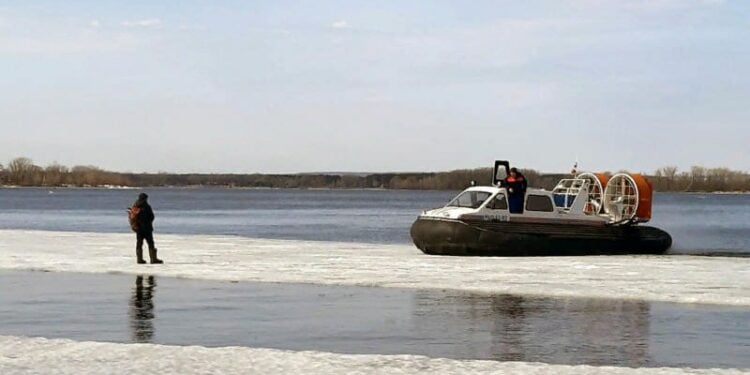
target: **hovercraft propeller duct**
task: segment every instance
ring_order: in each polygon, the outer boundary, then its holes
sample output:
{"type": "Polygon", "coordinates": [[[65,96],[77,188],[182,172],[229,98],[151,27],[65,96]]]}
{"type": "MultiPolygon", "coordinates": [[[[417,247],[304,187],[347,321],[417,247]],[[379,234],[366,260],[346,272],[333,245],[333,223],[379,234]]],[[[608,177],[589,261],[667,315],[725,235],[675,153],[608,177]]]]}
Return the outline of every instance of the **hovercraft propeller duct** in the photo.
{"type": "Polygon", "coordinates": [[[612,222],[617,223],[634,222],[648,222],[651,218],[652,194],[652,187],[646,178],[639,174],[618,173],[612,176],[607,183],[601,198],[603,211],[610,217],[612,222]]]}
{"type": "Polygon", "coordinates": [[[583,172],[576,176],[577,179],[583,179],[588,181],[588,199],[584,209],[587,214],[598,215],[602,210],[602,197],[604,192],[604,188],[607,184],[610,177],[602,173],[583,172]]]}

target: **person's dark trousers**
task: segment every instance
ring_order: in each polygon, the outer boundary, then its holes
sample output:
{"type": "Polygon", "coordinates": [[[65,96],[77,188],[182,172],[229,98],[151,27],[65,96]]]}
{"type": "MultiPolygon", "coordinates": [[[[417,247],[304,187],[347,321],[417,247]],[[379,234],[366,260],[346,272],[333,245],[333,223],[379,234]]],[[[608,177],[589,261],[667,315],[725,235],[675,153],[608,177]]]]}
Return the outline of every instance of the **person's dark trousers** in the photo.
{"type": "Polygon", "coordinates": [[[524,195],[522,194],[509,194],[509,209],[510,213],[523,213],[524,195]]]}
{"type": "Polygon", "coordinates": [[[145,239],[149,248],[149,253],[150,259],[153,263],[157,259],[156,254],[156,249],[154,243],[153,236],[153,232],[137,232],[136,254],[138,263],[145,263],[143,256],[143,243],[145,239]]]}

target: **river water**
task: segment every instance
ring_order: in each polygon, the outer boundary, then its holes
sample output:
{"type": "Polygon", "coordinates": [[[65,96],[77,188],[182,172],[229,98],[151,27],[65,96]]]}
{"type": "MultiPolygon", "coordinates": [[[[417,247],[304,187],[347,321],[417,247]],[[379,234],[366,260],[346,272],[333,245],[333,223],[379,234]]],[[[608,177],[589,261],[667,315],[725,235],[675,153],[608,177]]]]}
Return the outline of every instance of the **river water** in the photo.
{"type": "Polygon", "coordinates": [[[361,354],[415,354],[443,358],[645,367],[750,368],[750,311],[739,307],[697,306],[645,301],[577,298],[549,298],[514,295],[486,295],[452,291],[261,283],[236,283],[180,279],[143,275],[118,275],[0,271],[0,334],[130,343],[153,343],[177,345],[239,346],[361,354]]]}
{"type": "MultiPolygon", "coordinates": [[[[146,190],[157,216],[156,233],[230,235],[260,238],[376,243],[410,243],[409,227],[421,210],[442,206],[458,192],[446,191],[350,190],[262,190],[215,188],[151,188],[146,190]]],[[[125,209],[134,202],[139,190],[110,189],[0,189],[0,229],[31,229],[60,231],[129,233],[125,209]]],[[[672,254],[712,254],[750,256],[750,195],[708,194],[676,194],[656,193],[654,201],[652,225],[664,229],[672,235],[674,242],[672,254]]]]}
{"type": "MultiPolygon", "coordinates": [[[[750,368],[750,310],[744,307],[687,305],[633,300],[535,297],[509,294],[483,295],[452,291],[241,282],[235,283],[177,279],[147,275],[92,275],[0,270],[0,335],[36,336],[131,343],[144,342],[181,345],[240,346],[371,354],[417,354],[447,358],[643,367],[750,368]]],[[[146,190],[157,215],[156,233],[226,235],[255,238],[383,244],[410,244],[409,227],[421,210],[442,206],[458,192],[434,191],[340,190],[259,190],[215,188],[156,188],[146,190]]],[[[22,229],[78,232],[129,233],[126,211],[140,191],[120,189],[0,189],[0,229],[22,229]]],[[[652,225],[664,229],[674,237],[672,254],[750,257],[750,195],[655,194],[652,225]]]]}

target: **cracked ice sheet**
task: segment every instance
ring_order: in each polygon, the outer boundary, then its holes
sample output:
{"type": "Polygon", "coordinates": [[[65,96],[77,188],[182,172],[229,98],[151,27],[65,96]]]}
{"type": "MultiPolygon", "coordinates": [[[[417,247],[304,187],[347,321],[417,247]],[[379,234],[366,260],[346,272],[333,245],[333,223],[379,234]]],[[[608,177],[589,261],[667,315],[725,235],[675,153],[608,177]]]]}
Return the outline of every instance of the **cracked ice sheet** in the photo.
{"type": "Polygon", "coordinates": [[[506,293],[549,296],[610,298],[750,306],[750,259],[688,256],[602,256],[580,257],[521,257],[507,258],[426,256],[413,246],[255,239],[226,236],[180,235],[155,235],[159,256],[167,262],[163,265],[136,265],[134,253],[135,235],[119,234],[0,230],[0,269],[63,271],[68,272],[150,274],[173,277],[241,281],[301,283],[429,289],[452,289],[485,293],[506,293]]]}
{"type": "Polygon", "coordinates": [[[169,373],[192,374],[235,373],[283,374],[357,374],[376,373],[399,374],[432,374],[436,373],[455,374],[559,374],[563,375],[600,374],[741,374],[744,370],[732,369],[707,369],[602,367],[582,365],[554,365],[525,362],[504,362],[473,360],[458,360],[409,355],[351,355],[311,351],[288,351],[273,349],[234,347],[208,348],[197,346],[176,346],[145,344],[126,344],[71,341],[73,340],[0,336],[0,373],[5,374],[98,374],[160,374],[169,373]]]}

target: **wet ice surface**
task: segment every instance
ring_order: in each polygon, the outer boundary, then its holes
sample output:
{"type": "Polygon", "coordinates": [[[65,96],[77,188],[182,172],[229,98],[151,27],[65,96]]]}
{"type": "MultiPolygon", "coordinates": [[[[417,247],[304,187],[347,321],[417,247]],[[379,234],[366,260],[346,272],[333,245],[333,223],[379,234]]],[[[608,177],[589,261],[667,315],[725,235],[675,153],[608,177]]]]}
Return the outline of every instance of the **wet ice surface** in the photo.
{"type": "Polygon", "coordinates": [[[39,270],[99,273],[151,273],[163,276],[220,280],[250,281],[459,290],[477,292],[572,297],[589,297],[750,306],[750,258],[736,258],[684,256],[523,257],[513,258],[442,257],[425,255],[411,245],[397,245],[253,239],[225,236],[156,235],[157,246],[166,264],[157,266],[136,265],[134,259],[134,234],[117,234],[0,230],[0,269],[39,270]]]}
{"type": "MultiPolygon", "coordinates": [[[[750,303],[750,259],[736,258],[675,256],[631,256],[559,258],[462,258],[425,256],[412,246],[326,242],[268,240],[222,236],[159,235],[155,238],[167,265],[134,265],[133,234],[118,234],[0,230],[0,269],[66,271],[89,273],[113,273],[128,280],[125,295],[111,296],[111,306],[119,306],[120,326],[109,332],[123,342],[135,341],[133,332],[144,332],[143,341],[147,341],[150,321],[153,331],[150,341],[161,340],[171,323],[182,331],[193,329],[170,317],[166,298],[181,298],[179,293],[165,291],[174,280],[164,276],[199,279],[266,282],[423,289],[426,295],[446,288],[446,293],[481,292],[473,311],[493,311],[485,318],[466,318],[467,301],[462,301],[464,314],[449,309],[442,303],[445,328],[453,318],[472,336],[461,344],[481,353],[471,342],[489,343],[495,321],[513,323],[501,332],[515,332],[517,319],[492,310],[489,295],[518,294],[526,307],[522,326],[545,333],[547,328],[532,321],[547,320],[541,311],[554,308],[567,314],[613,314],[637,320],[643,315],[624,313],[648,304],[648,356],[637,354],[644,349],[643,330],[624,320],[606,329],[610,317],[600,319],[601,327],[571,326],[557,339],[611,329],[617,337],[635,337],[628,346],[620,347],[612,353],[635,353],[632,357],[651,360],[649,367],[677,352],[693,353],[693,360],[711,362],[700,356],[735,339],[745,344],[731,345],[725,355],[739,365],[749,354],[744,331],[731,323],[742,317],[750,303]],[[135,274],[156,274],[156,287],[152,290],[153,320],[149,320],[146,300],[143,319],[134,318],[135,274]],[[568,306],[567,302],[547,303],[541,296],[567,297],[551,301],[597,297],[608,298],[611,303],[568,306]],[[735,307],[657,304],[641,300],[728,305],[735,307]],[[654,326],[661,327],[667,335],[659,335],[654,326]],[[701,327],[698,334],[688,327],[701,327]]],[[[190,373],[225,372],[296,373],[499,373],[705,373],[713,371],[678,368],[640,368],[573,366],[524,362],[505,362],[432,358],[408,355],[348,355],[320,350],[296,352],[258,348],[212,348],[133,344],[97,343],[0,336],[0,373],[48,373],[51,367],[60,373],[190,373]]],[[[72,320],[84,323],[97,320],[98,305],[90,303],[72,320]]],[[[73,301],[88,301],[98,286],[77,287],[73,301]]],[[[70,322],[48,336],[85,338],[69,332],[76,323],[70,322]]],[[[190,305],[183,313],[203,318],[214,313],[199,309],[206,307],[190,305]]],[[[41,312],[53,297],[28,303],[30,311],[41,312]]],[[[389,306],[405,306],[403,299],[392,297],[389,306]]],[[[32,335],[24,329],[0,334],[32,335]]],[[[519,355],[505,346],[508,360],[519,355]]],[[[143,279],[141,292],[148,288],[148,279],[143,279]]],[[[721,369],[718,373],[740,373],[735,370],[721,369]]],[[[538,356],[543,351],[525,350],[538,356]]],[[[423,310],[427,316],[434,306],[423,310]]],[[[226,309],[226,314],[242,310],[226,309]]]]}
{"type": "Polygon", "coordinates": [[[0,285],[4,286],[0,301],[0,335],[35,336],[80,340],[218,347],[233,346],[336,353],[389,355],[404,354],[456,359],[537,362],[552,364],[641,367],[750,368],[750,310],[737,307],[702,306],[603,299],[529,297],[517,295],[489,295],[450,291],[308,285],[302,284],[236,283],[179,279],[150,276],[0,271],[0,285]]]}

